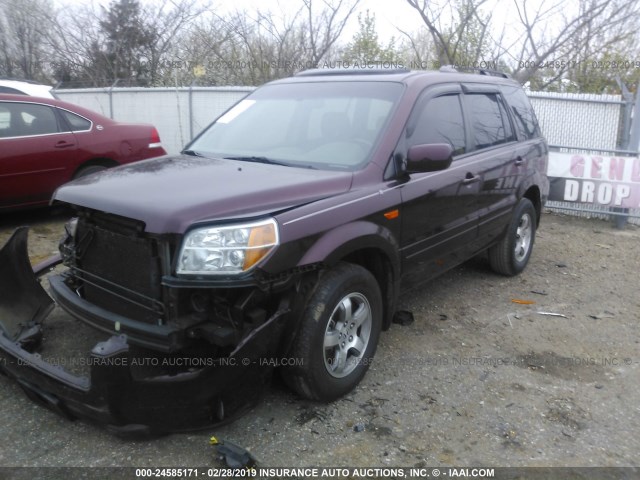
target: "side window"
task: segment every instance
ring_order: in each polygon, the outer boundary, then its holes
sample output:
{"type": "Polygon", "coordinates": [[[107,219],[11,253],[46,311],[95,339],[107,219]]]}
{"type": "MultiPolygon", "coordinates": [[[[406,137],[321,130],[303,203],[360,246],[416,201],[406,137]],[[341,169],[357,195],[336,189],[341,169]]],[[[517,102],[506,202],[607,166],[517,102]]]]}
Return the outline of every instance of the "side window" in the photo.
{"type": "Polygon", "coordinates": [[[11,122],[11,113],[8,108],[4,104],[0,104],[0,138],[10,136],[9,134],[11,122]]]}
{"type": "Polygon", "coordinates": [[[466,151],[465,132],[462,110],[458,94],[453,95],[445,95],[433,98],[427,102],[418,119],[414,130],[410,138],[410,145],[441,143],[448,143],[452,145],[454,149],[454,155],[462,154],[466,151]]]}
{"type": "Polygon", "coordinates": [[[480,149],[490,147],[511,141],[513,137],[509,120],[504,114],[504,108],[501,109],[501,105],[497,94],[489,93],[474,93],[465,96],[469,109],[473,131],[473,139],[475,148],[480,149]]]}
{"type": "Polygon", "coordinates": [[[62,114],[70,126],[72,131],[76,132],[79,131],[85,131],[90,130],[91,126],[91,122],[88,120],[78,115],[72,113],[65,110],[58,110],[62,114]]]}
{"type": "Polygon", "coordinates": [[[498,102],[502,119],[504,124],[506,137],[507,141],[514,141],[518,139],[513,129],[513,127],[502,98],[499,98],[498,102]]]}
{"type": "Polygon", "coordinates": [[[503,93],[510,108],[516,125],[516,129],[522,138],[527,139],[531,139],[540,136],[539,126],[535,114],[527,96],[520,87],[502,87],[503,93]]]}
{"type": "Polygon", "coordinates": [[[1,135],[5,137],[17,137],[38,135],[56,133],[59,131],[57,119],[53,108],[45,105],[26,103],[8,102],[3,105],[4,113],[0,114],[0,126],[3,130],[1,135]]]}

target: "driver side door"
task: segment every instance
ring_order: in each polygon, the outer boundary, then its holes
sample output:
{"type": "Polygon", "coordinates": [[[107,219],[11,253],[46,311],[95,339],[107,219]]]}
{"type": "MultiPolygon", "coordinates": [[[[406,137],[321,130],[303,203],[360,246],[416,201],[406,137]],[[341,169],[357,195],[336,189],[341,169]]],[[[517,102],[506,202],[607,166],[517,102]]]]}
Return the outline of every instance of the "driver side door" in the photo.
{"type": "Polygon", "coordinates": [[[429,89],[417,103],[407,125],[400,148],[406,159],[406,152],[412,145],[443,143],[451,144],[454,151],[453,162],[449,168],[436,172],[412,174],[400,188],[403,202],[402,227],[402,251],[404,282],[409,286],[432,278],[467,259],[474,249],[478,233],[478,198],[482,183],[482,176],[473,154],[469,152],[469,130],[465,120],[462,90],[457,84],[429,89]]]}

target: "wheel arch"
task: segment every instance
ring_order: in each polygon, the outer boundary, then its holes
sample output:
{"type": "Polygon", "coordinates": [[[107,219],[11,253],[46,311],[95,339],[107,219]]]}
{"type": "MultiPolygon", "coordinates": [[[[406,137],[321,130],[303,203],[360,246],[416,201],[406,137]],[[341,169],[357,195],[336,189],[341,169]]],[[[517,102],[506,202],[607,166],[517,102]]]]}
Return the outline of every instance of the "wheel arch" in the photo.
{"type": "Polygon", "coordinates": [[[300,261],[300,265],[316,263],[321,263],[330,268],[340,262],[346,262],[359,265],[371,272],[377,281],[383,297],[383,330],[388,329],[395,310],[397,298],[399,293],[400,275],[400,257],[398,241],[390,230],[374,223],[365,221],[358,221],[338,227],[326,233],[319,238],[300,261]]]}
{"type": "Polygon", "coordinates": [[[85,168],[93,166],[103,166],[107,168],[111,168],[119,165],[118,162],[106,157],[96,157],[98,158],[93,158],[82,163],[76,168],[73,174],[73,179],[77,178],[78,174],[85,168]]]}
{"type": "Polygon", "coordinates": [[[542,211],[542,206],[541,193],[539,188],[536,184],[528,188],[524,193],[523,198],[529,199],[532,203],[535,209],[536,213],[536,225],[539,225],[542,211]]]}

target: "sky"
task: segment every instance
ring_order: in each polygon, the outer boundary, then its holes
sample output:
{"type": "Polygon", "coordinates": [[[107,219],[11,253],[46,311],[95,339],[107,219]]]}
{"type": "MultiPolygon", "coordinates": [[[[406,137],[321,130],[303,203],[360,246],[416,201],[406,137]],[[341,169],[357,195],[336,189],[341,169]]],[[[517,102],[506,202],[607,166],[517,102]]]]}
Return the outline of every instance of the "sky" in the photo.
{"type": "MultiPolygon", "coordinates": [[[[397,37],[401,36],[396,27],[400,27],[402,30],[411,32],[419,29],[424,24],[418,11],[413,8],[404,0],[361,0],[360,10],[365,11],[368,9],[376,15],[376,25],[379,37],[385,43],[393,36],[397,37]]],[[[357,21],[352,24],[351,28],[357,29],[357,21]]]]}

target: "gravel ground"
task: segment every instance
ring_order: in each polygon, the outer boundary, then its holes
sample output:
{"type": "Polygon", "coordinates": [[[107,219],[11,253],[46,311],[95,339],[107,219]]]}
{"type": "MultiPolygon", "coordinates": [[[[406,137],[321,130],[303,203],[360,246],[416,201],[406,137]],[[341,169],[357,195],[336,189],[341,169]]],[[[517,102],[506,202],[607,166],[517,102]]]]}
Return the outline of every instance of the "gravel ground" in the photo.
{"type": "MultiPolygon", "coordinates": [[[[358,389],[343,399],[327,405],[300,400],[276,380],[260,404],[241,418],[225,427],[146,440],[123,440],[83,421],[70,422],[27,400],[18,386],[5,377],[0,377],[0,466],[221,466],[208,439],[213,435],[248,448],[263,466],[518,466],[640,466],[640,382],[638,273],[640,269],[640,228],[632,226],[617,231],[607,222],[544,214],[529,267],[517,278],[503,278],[490,272],[486,258],[477,258],[401,298],[401,309],[414,312],[415,322],[407,326],[395,325],[382,335],[375,361],[358,389]],[[513,303],[524,299],[535,304],[513,303]]],[[[0,242],[4,242],[14,228],[23,223],[32,225],[30,252],[34,263],[55,251],[64,220],[64,212],[40,212],[0,217],[0,242]]],[[[53,322],[72,321],[56,308],[53,322]]]]}

